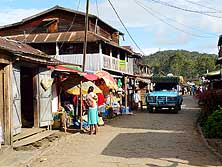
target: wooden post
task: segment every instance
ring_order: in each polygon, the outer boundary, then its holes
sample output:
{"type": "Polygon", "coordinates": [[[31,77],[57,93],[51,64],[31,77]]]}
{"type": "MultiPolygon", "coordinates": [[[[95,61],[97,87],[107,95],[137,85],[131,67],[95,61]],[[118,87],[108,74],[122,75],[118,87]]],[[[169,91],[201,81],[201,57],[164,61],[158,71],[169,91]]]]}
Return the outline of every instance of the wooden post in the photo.
{"type": "Polygon", "coordinates": [[[12,63],[11,63],[5,67],[4,88],[4,107],[4,114],[5,132],[5,138],[4,140],[6,145],[11,145],[12,143],[12,122],[13,118],[12,117],[13,108],[12,89],[12,78],[11,80],[12,74],[12,63]]]}
{"type": "MultiPolygon", "coordinates": [[[[3,113],[4,107],[4,99],[3,101],[4,97],[4,75],[3,77],[4,73],[4,68],[2,64],[0,64],[0,93],[1,91],[0,96],[0,139],[1,137],[1,127],[2,129],[2,137],[4,137],[4,132],[3,134],[4,130],[4,120],[3,122],[4,118],[3,115],[5,114],[3,113]]],[[[0,144],[1,146],[1,142],[0,140],[0,144]]]]}
{"type": "Polygon", "coordinates": [[[88,26],[88,21],[89,7],[89,0],[87,0],[86,7],[85,23],[85,36],[84,40],[83,53],[83,68],[82,69],[84,73],[85,70],[86,59],[87,49],[87,40],[88,26]]]}
{"type": "Polygon", "coordinates": [[[127,112],[127,105],[128,101],[126,100],[128,100],[128,96],[127,85],[127,76],[124,76],[124,83],[125,91],[124,89],[125,93],[125,108],[127,112]]]}
{"type": "Polygon", "coordinates": [[[102,47],[102,45],[103,44],[99,43],[99,53],[100,61],[100,65],[99,70],[100,70],[104,67],[103,60],[102,47]]]}
{"type": "Polygon", "coordinates": [[[56,57],[58,60],[59,52],[59,46],[57,41],[56,43],[56,57]]]}
{"type": "Polygon", "coordinates": [[[83,96],[82,98],[82,80],[80,83],[80,130],[82,130],[82,119],[83,111],[82,108],[83,110],[82,102],[83,98],[82,100],[83,96]]]}
{"type": "Polygon", "coordinates": [[[33,71],[34,75],[33,76],[33,103],[34,119],[34,126],[35,128],[39,127],[39,104],[38,106],[39,102],[38,89],[38,70],[36,67],[33,71]]]}
{"type": "Polygon", "coordinates": [[[113,54],[112,56],[112,47],[110,45],[110,69],[113,69],[112,58],[113,54]]]}

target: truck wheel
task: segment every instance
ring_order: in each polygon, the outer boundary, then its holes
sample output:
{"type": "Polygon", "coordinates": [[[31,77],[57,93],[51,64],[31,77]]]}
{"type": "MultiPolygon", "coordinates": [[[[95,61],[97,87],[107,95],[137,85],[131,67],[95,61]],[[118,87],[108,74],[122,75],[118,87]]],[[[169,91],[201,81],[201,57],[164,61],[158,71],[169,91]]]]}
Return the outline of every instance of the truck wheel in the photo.
{"type": "Polygon", "coordinates": [[[179,110],[179,106],[176,106],[174,110],[174,114],[175,112],[177,114],[179,110]]]}
{"type": "Polygon", "coordinates": [[[149,106],[147,106],[147,110],[149,113],[153,113],[153,108],[149,106]]]}

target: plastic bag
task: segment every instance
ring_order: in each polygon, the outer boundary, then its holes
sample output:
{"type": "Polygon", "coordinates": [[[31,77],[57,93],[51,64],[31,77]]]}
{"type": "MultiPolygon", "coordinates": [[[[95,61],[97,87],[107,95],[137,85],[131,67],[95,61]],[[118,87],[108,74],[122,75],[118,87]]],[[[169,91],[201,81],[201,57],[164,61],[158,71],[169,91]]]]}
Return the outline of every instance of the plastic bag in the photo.
{"type": "Polygon", "coordinates": [[[103,126],[104,125],[104,121],[103,121],[102,117],[98,117],[98,124],[99,126],[103,126]]]}

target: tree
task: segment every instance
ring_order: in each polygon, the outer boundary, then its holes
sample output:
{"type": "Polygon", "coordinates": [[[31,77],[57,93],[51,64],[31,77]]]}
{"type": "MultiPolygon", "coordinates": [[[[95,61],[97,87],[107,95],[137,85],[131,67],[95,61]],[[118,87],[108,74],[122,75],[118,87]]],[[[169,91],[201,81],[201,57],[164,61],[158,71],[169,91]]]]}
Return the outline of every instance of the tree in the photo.
{"type": "Polygon", "coordinates": [[[153,67],[153,72],[155,76],[155,74],[166,73],[164,74],[172,73],[175,75],[181,75],[185,77],[183,78],[188,78],[190,79],[199,77],[204,74],[208,71],[212,71],[216,69],[215,63],[215,59],[216,55],[210,54],[203,54],[196,52],[191,52],[183,50],[169,50],[167,51],[160,51],[154,54],[149,55],[151,56],[146,56],[142,58],[141,63],[149,65],[153,67]]]}

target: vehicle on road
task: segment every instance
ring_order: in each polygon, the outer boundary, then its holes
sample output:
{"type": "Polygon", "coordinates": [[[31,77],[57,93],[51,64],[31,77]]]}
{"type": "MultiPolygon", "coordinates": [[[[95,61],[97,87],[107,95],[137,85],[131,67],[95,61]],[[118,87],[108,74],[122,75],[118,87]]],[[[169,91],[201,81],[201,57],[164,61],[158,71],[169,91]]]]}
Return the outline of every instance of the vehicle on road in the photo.
{"type": "Polygon", "coordinates": [[[154,88],[152,92],[151,92],[146,95],[147,111],[151,113],[158,110],[164,110],[166,109],[175,113],[178,113],[179,110],[181,110],[181,106],[183,101],[183,99],[179,92],[180,77],[176,76],[153,76],[152,79],[152,83],[154,84],[154,88]]]}

